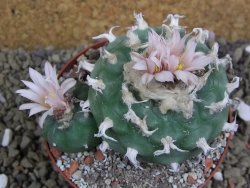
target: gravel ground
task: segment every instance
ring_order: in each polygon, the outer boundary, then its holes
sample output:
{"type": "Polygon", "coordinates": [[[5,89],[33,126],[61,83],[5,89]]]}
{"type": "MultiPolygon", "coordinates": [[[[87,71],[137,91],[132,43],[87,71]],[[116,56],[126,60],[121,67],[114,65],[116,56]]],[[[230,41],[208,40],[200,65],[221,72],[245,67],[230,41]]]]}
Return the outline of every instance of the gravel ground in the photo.
{"type": "MultiPolygon", "coordinates": [[[[8,187],[12,188],[21,187],[37,188],[44,187],[69,187],[63,179],[52,167],[43,146],[44,139],[41,136],[41,130],[37,125],[35,117],[28,118],[27,112],[19,111],[17,107],[22,103],[22,99],[15,94],[16,90],[24,86],[19,80],[28,80],[28,66],[32,67],[40,71],[45,61],[48,60],[59,67],[74,55],[80,49],[73,49],[61,50],[50,47],[45,49],[39,49],[32,51],[26,51],[22,49],[11,50],[7,49],[0,49],[0,142],[2,139],[3,131],[7,128],[11,129],[14,134],[8,147],[0,147],[0,174],[4,174],[8,176],[8,187]]],[[[207,187],[250,187],[250,123],[246,123],[239,121],[240,127],[230,146],[230,150],[225,161],[221,167],[224,179],[222,182],[213,180],[207,187]]],[[[222,56],[228,53],[232,56],[235,70],[234,74],[242,77],[241,88],[234,92],[234,95],[241,98],[250,105],[250,53],[245,52],[245,48],[250,42],[243,42],[229,43],[222,39],[220,39],[221,48],[220,53],[222,56]]],[[[140,178],[134,178],[135,182],[130,182],[130,185],[136,185],[140,178]]]]}

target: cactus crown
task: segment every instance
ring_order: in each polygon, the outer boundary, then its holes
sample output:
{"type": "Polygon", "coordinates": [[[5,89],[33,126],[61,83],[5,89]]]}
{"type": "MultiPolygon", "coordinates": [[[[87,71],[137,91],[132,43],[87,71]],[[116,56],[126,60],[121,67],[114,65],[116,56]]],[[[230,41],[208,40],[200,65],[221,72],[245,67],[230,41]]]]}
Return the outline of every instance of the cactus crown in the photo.
{"type": "MultiPolygon", "coordinates": [[[[195,28],[191,33],[186,33],[184,27],[179,26],[179,19],[184,17],[180,15],[168,15],[161,27],[151,28],[141,14],[134,14],[137,23],[127,31],[126,35],[117,37],[112,33],[113,27],[108,32],[95,37],[94,39],[105,38],[109,43],[100,49],[100,57],[94,61],[83,58],[79,58],[77,74],[85,74],[83,81],[79,78],[77,84],[71,80],[67,84],[62,84],[65,92],[75,85],[71,100],[66,100],[64,94],[57,99],[69,107],[71,116],[66,118],[55,118],[55,113],[51,113],[53,105],[45,109],[50,112],[44,123],[44,134],[50,143],[64,151],[75,152],[96,147],[102,141],[101,147],[103,151],[108,147],[125,155],[136,167],[140,167],[138,159],[151,162],[166,164],[175,164],[199,154],[202,150],[207,154],[212,148],[208,145],[227,125],[227,106],[230,102],[229,95],[237,84],[228,82],[225,70],[225,65],[231,62],[228,56],[218,59],[218,45],[216,42],[210,50],[206,42],[209,38],[209,32],[200,28],[195,28]]],[[[25,84],[36,94],[36,87],[25,84]]],[[[25,91],[19,89],[19,93],[26,97],[25,91]]],[[[33,106],[25,106],[21,109],[33,109],[33,106]]],[[[48,93],[44,92],[45,97],[51,93],[44,88],[48,93]]],[[[35,83],[39,83],[36,79],[32,79],[35,83]]],[[[58,85],[57,90],[61,91],[58,85]]]]}

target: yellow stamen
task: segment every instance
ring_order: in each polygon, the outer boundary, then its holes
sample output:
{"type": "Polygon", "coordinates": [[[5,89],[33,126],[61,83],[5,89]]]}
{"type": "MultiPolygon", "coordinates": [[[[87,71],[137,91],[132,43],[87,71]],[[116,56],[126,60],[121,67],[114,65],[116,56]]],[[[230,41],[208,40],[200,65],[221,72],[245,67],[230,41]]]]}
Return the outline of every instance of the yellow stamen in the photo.
{"type": "Polygon", "coordinates": [[[154,73],[156,73],[160,72],[160,68],[156,65],[154,67],[154,73]]]}
{"type": "Polygon", "coordinates": [[[183,63],[179,63],[176,68],[176,70],[183,70],[184,68],[184,64],[183,63]]]}

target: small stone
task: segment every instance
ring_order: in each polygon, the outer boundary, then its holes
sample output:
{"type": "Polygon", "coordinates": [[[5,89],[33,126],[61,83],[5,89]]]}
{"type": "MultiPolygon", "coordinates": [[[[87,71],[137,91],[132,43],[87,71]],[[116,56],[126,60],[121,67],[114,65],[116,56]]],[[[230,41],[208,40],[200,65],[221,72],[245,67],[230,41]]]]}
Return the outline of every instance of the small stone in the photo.
{"type": "Polygon", "coordinates": [[[11,129],[7,128],[4,130],[4,132],[2,140],[2,146],[4,147],[8,146],[12,138],[13,133],[11,129]]]}
{"type": "Polygon", "coordinates": [[[249,54],[250,54],[250,45],[249,45],[245,47],[245,51],[249,54]]]}
{"type": "Polygon", "coordinates": [[[47,166],[43,166],[38,170],[39,178],[41,178],[45,177],[48,173],[47,166]]]}
{"type": "Polygon", "coordinates": [[[50,179],[46,181],[45,184],[47,187],[52,187],[50,188],[55,187],[56,187],[57,184],[55,180],[51,179],[50,179]]]}
{"type": "Polygon", "coordinates": [[[60,56],[57,54],[53,54],[51,58],[52,60],[52,62],[56,63],[60,63],[61,59],[60,61],[60,56]]]}
{"type": "Polygon", "coordinates": [[[23,158],[21,161],[21,165],[25,167],[26,168],[32,168],[33,166],[31,162],[26,158],[23,158]]]}
{"type": "Polygon", "coordinates": [[[0,174],[0,188],[6,188],[8,183],[8,177],[4,174],[0,174]]]}
{"type": "Polygon", "coordinates": [[[6,103],[6,100],[2,93],[0,93],[0,103],[6,103]]]}
{"type": "Polygon", "coordinates": [[[82,172],[79,170],[77,170],[72,176],[72,178],[76,180],[80,180],[82,177],[82,172]]]}
{"type": "Polygon", "coordinates": [[[69,179],[71,177],[74,172],[78,169],[79,165],[77,161],[72,161],[69,168],[65,170],[65,174],[69,179]]]}
{"type": "Polygon", "coordinates": [[[16,157],[20,152],[20,151],[11,147],[10,147],[8,151],[8,157],[16,157]]]}
{"type": "Polygon", "coordinates": [[[117,180],[113,180],[111,183],[112,188],[113,187],[117,187],[119,185],[119,181],[117,180]]]}
{"type": "Polygon", "coordinates": [[[206,173],[212,168],[213,164],[213,160],[210,158],[206,158],[204,163],[205,169],[205,173],[206,173]]]}
{"type": "Polygon", "coordinates": [[[21,149],[24,149],[30,144],[31,140],[28,136],[24,135],[22,138],[21,144],[20,145],[21,149]]]}
{"type": "Polygon", "coordinates": [[[105,157],[102,152],[102,151],[98,149],[95,153],[95,159],[101,161],[102,161],[106,158],[105,157]]]}
{"type": "Polygon", "coordinates": [[[91,156],[87,156],[86,158],[85,156],[84,163],[84,164],[89,165],[90,165],[94,162],[94,158],[91,156]]]}
{"type": "Polygon", "coordinates": [[[233,168],[227,169],[224,171],[224,176],[225,178],[240,177],[241,175],[241,169],[234,167],[233,168]]]}
{"type": "Polygon", "coordinates": [[[223,181],[223,176],[221,172],[219,171],[218,171],[215,173],[213,178],[218,181],[223,181]]]}
{"type": "Polygon", "coordinates": [[[190,185],[194,185],[196,182],[196,180],[192,177],[194,176],[188,175],[187,179],[187,183],[190,185]]]}
{"type": "Polygon", "coordinates": [[[106,179],[105,182],[106,185],[110,185],[111,183],[111,179],[106,179]]]}
{"type": "Polygon", "coordinates": [[[238,48],[234,51],[233,58],[233,62],[236,63],[240,60],[243,54],[243,52],[242,48],[238,47],[240,48],[238,48]]]}
{"type": "Polygon", "coordinates": [[[34,180],[29,186],[28,188],[40,188],[41,186],[42,185],[38,182],[34,182],[34,180]]]}

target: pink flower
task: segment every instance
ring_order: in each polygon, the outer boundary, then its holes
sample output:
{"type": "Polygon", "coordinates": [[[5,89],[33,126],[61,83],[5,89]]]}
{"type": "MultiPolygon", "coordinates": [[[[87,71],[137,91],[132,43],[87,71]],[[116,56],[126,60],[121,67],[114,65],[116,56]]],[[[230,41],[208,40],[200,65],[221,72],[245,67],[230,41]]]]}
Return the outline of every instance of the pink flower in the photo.
{"type": "Polygon", "coordinates": [[[15,92],[34,102],[30,103],[23,104],[18,108],[21,110],[25,110],[30,109],[29,117],[40,112],[45,111],[39,120],[39,124],[42,128],[45,118],[49,115],[53,115],[53,111],[57,109],[69,110],[69,106],[64,96],[65,93],[70,89],[75,86],[76,82],[73,78],[66,79],[60,86],[58,81],[55,68],[52,67],[50,63],[46,62],[45,65],[45,77],[35,70],[29,67],[29,73],[30,77],[33,82],[21,80],[29,89],[20,89],[15,92]]]}
{"type": "Polygon", "coordinates": [[[179,32],[177,29],[173,29],[172,35],[168,40],[159,35],[153,30],[149,34],[147,47],[144,53],[140,54],[136,52],[131,52],[131,60],[136,64],[132,67],[137,70],[144,71],[142,78],[142,83],[149,83],[153,78],[160,82],[165,82],[174,81],[174,77],[179,80],[183,81],[186,85],[193,84],[197,84],[198,78],[194,73],[194,71],[200,70],[204,69],[207,65],[213,61],[212,58],[200,52],[195,52],[195,50],[197,43],[194,38],[191,37],[191,33],[181,37],[179,32]],[[189,37],[192,38],[187,41],[187,45],[186,42],[189,37]]]}
{"type": "Polygon", "coordinates": [[[195,49],[197,44],[194,39],[190,39],[187,43],[186,47],[182,49],[180,48],[179,50],[184,51],[180,56],[172,55],[170,55],[169,68],[170,71],[175,75],[177,79],[182,81],[186,84],[197,84],[198,78],[193,72],[194,71],[199,70],[203,70],[208,64],[212,62],[212,58],[200,52],[195,52],[195,49]]]}
{"type": "Polygon", "coordinates": [[[154,77],[157,81],[161,82],[172,81],[173,83],[173,74],[169,71],[168,70],[168,66],[169,56],[170,52],[165,39],[157,34],[156,32],[152,30],[149,34],[149,36],[147,48],[143,55],[140,54],[136,52],[132,52],[131,54],[131,58],[135,63],[136,64],[132,67],[137,70],[145,71],[145,72],[142,77],[142,81],[144,84],[149,83],[154,77]]]}

